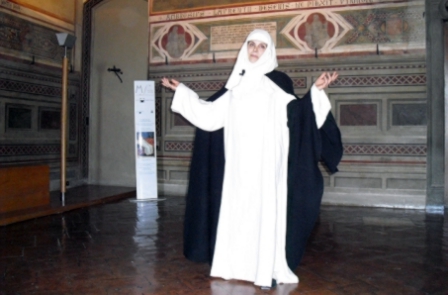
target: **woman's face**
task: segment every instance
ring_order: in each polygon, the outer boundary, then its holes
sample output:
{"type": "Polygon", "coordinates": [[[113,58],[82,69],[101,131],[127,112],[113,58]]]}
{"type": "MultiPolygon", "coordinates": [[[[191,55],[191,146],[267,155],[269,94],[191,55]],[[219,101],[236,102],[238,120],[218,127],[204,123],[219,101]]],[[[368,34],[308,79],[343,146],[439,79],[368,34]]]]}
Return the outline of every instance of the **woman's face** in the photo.
{"type": "Polygon", "coordinates": [[[261,41],[257,40],[250,40],[252,41],[248,41],[247,47],[248,51],[248,56],[249,60],[251,63],[255,63],[262,55],[265,51],[267,47],[267,44],[261,41]]]}

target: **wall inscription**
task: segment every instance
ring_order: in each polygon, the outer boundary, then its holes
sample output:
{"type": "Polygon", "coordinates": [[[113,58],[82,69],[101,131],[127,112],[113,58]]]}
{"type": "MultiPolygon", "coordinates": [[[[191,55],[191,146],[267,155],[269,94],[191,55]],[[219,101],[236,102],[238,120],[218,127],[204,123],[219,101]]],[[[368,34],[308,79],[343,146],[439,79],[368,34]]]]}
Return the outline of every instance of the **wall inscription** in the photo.
{"type": "Polygon", "coordinates": [[[212,51],[231,50],[240,49],[244,41],[249,33],[255,29],[263,29],[270,33],[271,36],[276,44],[276,22],[262,22],[260,23],[253,23],[233,25],[223,26],[215,26],[211,28],[210,46],[210,50],[212,51]]]}
{"type": "Polygon", "coordinates": [[[392,0],[310,0],[306,1],[302,1],[281,3],[272,3],[264,5],[254,5],[231,7],[225,8],[209,9],[163,14],[164,13],[151,15],[151,23],[170,21],[175,21],[191,19],[197,19],[214,17],[233,16],[239,16],[245,14],[255,14],[269,12],[276,12],[293,11],[301,9],[328,8],[326,7],[344,7],[350,5],[360,5],[383,4],[389,2],[395,2],[392,0]]]}

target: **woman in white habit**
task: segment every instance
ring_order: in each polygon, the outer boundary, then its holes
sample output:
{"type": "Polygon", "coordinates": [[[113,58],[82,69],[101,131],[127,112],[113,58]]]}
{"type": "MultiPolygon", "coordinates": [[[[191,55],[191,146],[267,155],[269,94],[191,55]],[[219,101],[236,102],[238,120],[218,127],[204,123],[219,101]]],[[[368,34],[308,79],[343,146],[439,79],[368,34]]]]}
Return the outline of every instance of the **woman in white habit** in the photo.
{"type": "MultiPolygon", "coordinates": [[[[249,34],[240,51],[232,73],[225,86],[227,90],[221,97],[213,102],[201,100],[196,93],[183,84],[173,79],[162,78],[162,85],[175,91],[171,109],[180,114],[197,127],[206,131],[213,131],[224,128],[225,165],[221,204],[211,272],[212,277],[250,281],[256,285],[270,287],[276,283],[298,283],[298,278],[288,266],[285,253],[287,189],[287,167],[289,140],[287,121],[287,104],[296,97],[284,91],[265,75],[271,72],[278,66],[275,46],[269,33],[263,30],[257,29],[249,34]]],[[[328,98],[323,90],[337,78],[337,73],[323,73],[311,88],[311,96],[316,122],[318,128],[323,124],[331,108],[328,98]]]]}

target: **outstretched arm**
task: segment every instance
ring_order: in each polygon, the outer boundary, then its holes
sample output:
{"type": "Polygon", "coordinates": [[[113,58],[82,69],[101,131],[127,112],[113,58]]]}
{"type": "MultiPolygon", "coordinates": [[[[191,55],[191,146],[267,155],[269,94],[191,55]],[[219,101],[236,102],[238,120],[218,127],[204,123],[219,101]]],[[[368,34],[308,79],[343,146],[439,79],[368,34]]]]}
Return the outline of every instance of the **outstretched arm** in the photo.
{"type": "Polygon", "coordinates": [[[164,77],[161,81],[162,86],[175,91],[171,107],[172,111],[180,114],[194,125],[206,131],[214,131],[223,127],[225,118],[227,111],[228,99],[228,95],[224,95],[218,99],[212,102],[210,102],[200,99],[196,93],[185,85],[174,79],[169,79],[164,77]]]}

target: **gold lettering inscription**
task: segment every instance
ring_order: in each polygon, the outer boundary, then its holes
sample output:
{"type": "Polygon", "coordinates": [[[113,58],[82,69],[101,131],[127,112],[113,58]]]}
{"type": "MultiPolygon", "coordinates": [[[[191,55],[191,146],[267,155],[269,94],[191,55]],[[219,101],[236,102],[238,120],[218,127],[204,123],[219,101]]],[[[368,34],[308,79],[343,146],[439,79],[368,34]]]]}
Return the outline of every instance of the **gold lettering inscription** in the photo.
{"type": "Polygon", "coordinates": [[[253,23],[237,25],[221,26],[216,26],[211,28],[210,46],[212,51],[239,49],[249,33],[255,29],[263,29],[269,32],[275,43],[276,37],[276,22],[265,22],[261,23],[253,23]]]}

